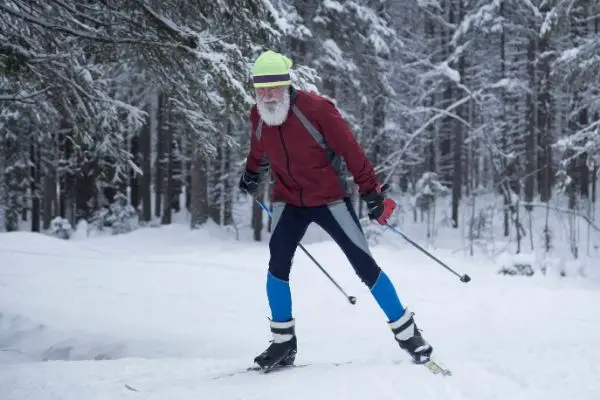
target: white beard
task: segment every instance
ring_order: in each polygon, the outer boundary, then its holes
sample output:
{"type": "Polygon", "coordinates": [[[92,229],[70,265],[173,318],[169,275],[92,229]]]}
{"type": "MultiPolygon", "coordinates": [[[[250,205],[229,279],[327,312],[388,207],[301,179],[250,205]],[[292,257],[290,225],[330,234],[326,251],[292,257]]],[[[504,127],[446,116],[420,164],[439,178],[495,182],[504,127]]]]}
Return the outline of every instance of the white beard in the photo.
{"type": "Polygon", "coordinates": [[[257,108],[260,116],[264,122],[268,125],[273,126],[277,126],[282,124],[287,118],[288,113],[290,108],[290,95],[289,91],[285,91],[283,97],[280,101],[272,102],[266,102],[259,99],[257,101],[257,108]]]}

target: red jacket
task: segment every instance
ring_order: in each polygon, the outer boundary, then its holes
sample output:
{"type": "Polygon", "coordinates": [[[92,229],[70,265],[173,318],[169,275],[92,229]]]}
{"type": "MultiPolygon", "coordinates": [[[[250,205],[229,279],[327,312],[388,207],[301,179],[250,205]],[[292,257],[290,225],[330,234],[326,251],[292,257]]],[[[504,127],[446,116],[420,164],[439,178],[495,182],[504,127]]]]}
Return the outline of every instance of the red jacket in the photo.
{"type": "Polygon", "coordinates": [[[342,199],[349,194],[347,181],[343,169],[339,165],[343,158],[361,194],[375,190],[377,182],[373,167],[356,141],[349,127],[333,103],[322,96],[292,88],[290,111],[287,119],[281,126],[270,126],[261,121],[255,105],[251,110],[250,117],[252,128],[251,144],[246,166],[251,172],[260,172],[261,166],[268,162],[275,182],[272,195],[274,201],[281,201],[298,206],[318,206],[342,199]],[[296,112],[298,109],[314,129],[312,135],[296,112]]]}

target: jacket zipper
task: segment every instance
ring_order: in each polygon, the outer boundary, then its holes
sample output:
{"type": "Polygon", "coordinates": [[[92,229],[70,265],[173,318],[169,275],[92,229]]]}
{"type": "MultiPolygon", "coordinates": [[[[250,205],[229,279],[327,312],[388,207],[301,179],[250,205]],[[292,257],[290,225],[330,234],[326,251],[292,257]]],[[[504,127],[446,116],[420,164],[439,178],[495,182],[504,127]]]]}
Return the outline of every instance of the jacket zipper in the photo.
{"type": "Polygon", "coordinates": [[[289,157],[285,143],[283,138],[283,134],[281,126],[278,129],[281,143],[284,151],[286,162],[288,173],[289,175],[294,181],[300,189],[300,202],[302,206],[305,206],[303,199],[303,190],[299,183],[293,176],[291,172],[290,160],[289,157]]]}

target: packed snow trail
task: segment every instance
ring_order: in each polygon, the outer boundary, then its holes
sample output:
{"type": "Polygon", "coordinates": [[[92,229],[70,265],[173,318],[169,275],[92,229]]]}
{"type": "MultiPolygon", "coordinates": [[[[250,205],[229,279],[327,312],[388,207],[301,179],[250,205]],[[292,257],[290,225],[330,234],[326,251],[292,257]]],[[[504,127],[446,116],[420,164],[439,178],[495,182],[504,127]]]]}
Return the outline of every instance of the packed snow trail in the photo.
{"type": "Polygon", "coordinates": [[[215,399],[390,399],[447,400],[451,399],[596,400],[600,397],[600,288],[596,281],[574,278],[497,276],[495,266],[475,265],[473,260],[438,250],[435,254],[473,279],[465,285],[416,250],[402,243],[375,247],[372,251],[395,284],[404,303],[412,309],[425,337],[433,344],[435,357],[454,372],[452,377],[435,376],[422,367],[411,364],[407,355],[397,346],[385,322],[384,315],[333,242],[305,246],[350,294],[357,296],[357,305],[350,305],[303,253],[297,253],[292,271],[293,302],[299,345],[297,363],[311,366],[264,375],[249,373],[222,377],[229,373],[247,368],[254,357],[268,345],[268,307],[264,291],[268,249],[265,243],[232,242],[210,231],[191,232],[178,226],[141,230],[128,235],[83,241],[65,241],[28,233],[0,234],[0,400],[48,399],[154,399],[158,400],[215,399]]]}

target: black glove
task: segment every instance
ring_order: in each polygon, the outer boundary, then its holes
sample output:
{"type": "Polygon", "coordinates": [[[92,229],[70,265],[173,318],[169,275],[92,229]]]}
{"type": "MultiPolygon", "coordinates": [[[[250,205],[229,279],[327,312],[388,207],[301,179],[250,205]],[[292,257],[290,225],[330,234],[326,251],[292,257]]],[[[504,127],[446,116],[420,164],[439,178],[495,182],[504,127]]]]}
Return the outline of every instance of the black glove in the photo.
{"type": "Polygon", "coordinates": [[[379,223],[383,225],[387,224],[387,221],[396,207],[396,203],[391,199],[385,197],[385,193],[389,187],[386,183],[381,187],[377,187],[374,191],[367,193],[362,196],[363,201],[365,201],[368,209],[368,215],[371,220],[375,219],[379,223]]]}
{"type": "Polygon", "coordinates": [[[259,183],[260,174],[247,170],[246,170],[240,179],[239,184],[239,189],[242,191],[247,193],[251,195],[258,189],[259,183]]]}

